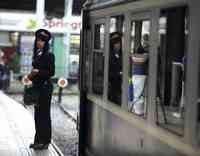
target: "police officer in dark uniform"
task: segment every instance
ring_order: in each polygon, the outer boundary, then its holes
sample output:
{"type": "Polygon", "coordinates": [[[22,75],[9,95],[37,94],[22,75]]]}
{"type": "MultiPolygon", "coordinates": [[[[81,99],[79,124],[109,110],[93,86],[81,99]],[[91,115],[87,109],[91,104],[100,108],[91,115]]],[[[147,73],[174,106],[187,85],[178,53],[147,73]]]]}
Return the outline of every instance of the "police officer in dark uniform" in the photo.
{"type": "Polygon", "coordinates": [[[31,72],[28,76],[28,79],[32,81],[33,86],[38,89],[39,93],[40,93],[38,102],[35,106],[34,109],[35,128],[36,132],[35,134],[34,143],[30,144],[30,148],[37,149],[47,149],[51,141],[51,131],[52,133],[51,126],[50,107],[53,88],[53,86],[50,78],[54,75],[55,71],[55,58],[53,54],[49,52],[49,40],[51,39],[51,35],[50,32],[44,29],[39,29],[35,34],[35,39],[33,57],[32,66],[33,68],[31,72]]]}
{"type": "Polygon", "coordinates": [[[109,65],[109,81],[108,98],[109,100],[119,105],[121,105],[121,93],[122,75],[122,39],[121,41],[122,34],[119,32],[114,32],[110,34],[110,48],[109,65]]]}

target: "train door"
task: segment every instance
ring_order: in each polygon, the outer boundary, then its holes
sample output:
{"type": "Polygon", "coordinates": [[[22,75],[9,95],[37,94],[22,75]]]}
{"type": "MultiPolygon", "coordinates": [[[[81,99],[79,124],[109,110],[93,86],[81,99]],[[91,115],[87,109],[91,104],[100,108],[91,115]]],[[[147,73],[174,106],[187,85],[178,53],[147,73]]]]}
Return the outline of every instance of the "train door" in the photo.
{"type": "Polygon", "coordinates": [[[189,22],[189,43],[187,59],[187,65],[186,69],[187,71],[186,76],[187,80],[186,89],[187,89],[186,96],[187,103],[186,108],[187,108],[186,113],[186,122],[185,137],[188,141],[191,144],[198,149],[199,149],[200,143],[200,43],[199,41],[200,37],[199,35],[200,31],[199,27],[200,27],[199,13],[200,1],[191,0],[189,4],[190,5],[190,9],[189,11],[190,15],[189,22]]]}
{"type": "Polygon", "coordinates": [[[85,132],[86,142],[84,142],[86,147],[85,148],[86,152],[90,151],[87,149],[94,149],[97,151],[101,151],[103,147],[103,144],[101,144],[103,137],[103,127],[102,125],[103,119],[101,116],[102,110],[99,106],[98,103],[103,104],[104,99],[105,95],[105,80],[104,82],[105,76],[105,56],[107,55],[105,46],[106,44],[106,27],[107,29],[106,19],[100,18],[102,19],[94,19],[96,20],[91,19],[90,30],[91,28],[91,39],[88,58],[89,59],[88,63],[89,69],[88,78],[84,81],[87,83],[88,89],[86,97],[88,98],[88,102],[84,104],[85,110],[85,116],[86,114],[85,122],[87,126],[85,129],[88,132],[85,132]],[[99,100],[93,100],[93,98],[97,99],[99,100]]]}
{"type": "Polygon", "coordinates": [[[157,117],[157,123],[161,126],[178,135],[183,136],[184,134],[184,128],[186,104],[185,96],[186,76],[185,78],[186,72],[186,63],[188,52],[188,9],[184,6],[179,6],[181,7],[176,7],[164,9],[160,10],[159,24],[158,35],[159,39],[158,52],[158,72],[157,77],[158,75],[157,84],[157,105],[156,109],[157,117]]]}
{"type": "Polygon", "coordinates": [[[196,4],[191,4],[193,5],[189,5],[190,9],[186,6],[180,6],[169,8],[165,8],[160,10],[158,34],[159,39],[158,52],[157,94],[157,99],[156,112],[157,118],[156,120],[158,125],[175,134],[185,139],[187,143],[193,144],[197,144],[197,119],[198,101],[197,97],[198,91],[197,87],[199,83],[197,79],[198,71],[198,64],[199,56],[197,56],[199,47],[195,47],[195,45],[200,43],[195,43],[199,38],[197,34],[199,29],[195,27],[199,24],[196,15],[192,16],[196,4]]]}
{"type": "Polygon", "coordinates": [[[81,40],[80,73],[79,83],[80,89],[80,99],[79,126],[79,155],[83,154],[86,148],[91,147],[93,140],[88,140],[88,138],[98,138],[97,136],[98,132],[94,131],[95,132],[93,135],[93,129],[88,127],[93,126],[90,124],[95,124],[95,121],[92,120],[93,116],[91,115],[97,115],[93,113],[93,106],[95,107],[96,103],[91,104],[91,102],[88,97],[88,95],[92,95],[99,98],[103,100],[104,94],[104,68],[106,51],[105,47],[106,25],[106,20],[102,18],[100,19],[94,19],[90,18],[87,11],[83,11],[83,28],[81,34],[81,40]],[[90,132],[87,131],[92,131],[90,132]]]}

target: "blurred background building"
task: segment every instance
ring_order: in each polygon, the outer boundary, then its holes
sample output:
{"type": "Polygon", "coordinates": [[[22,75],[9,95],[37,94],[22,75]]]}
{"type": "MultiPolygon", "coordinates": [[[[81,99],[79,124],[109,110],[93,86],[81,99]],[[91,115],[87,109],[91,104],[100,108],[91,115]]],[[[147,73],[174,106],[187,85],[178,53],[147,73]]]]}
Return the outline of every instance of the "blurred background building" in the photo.
{"type": "Polygon", "coordinates": [[[51,46],[51,51],[55,54],[56,60],[56,78],[63,77],[70,80],[76,80],[78,75],[79,51],[80,39],[81,17],[81,7],[85,0],[55,0],[57,1],[49,0],[7,0],[5,1],[0,1],[0,49],[3,54],[0,57],[1,62],[11,71],[11,75],[18,76],[26,74],[31,70],[32,48],[33,50],[34,33],[37,29],[42,28],[48,29],[53,35],[51,46]]]}

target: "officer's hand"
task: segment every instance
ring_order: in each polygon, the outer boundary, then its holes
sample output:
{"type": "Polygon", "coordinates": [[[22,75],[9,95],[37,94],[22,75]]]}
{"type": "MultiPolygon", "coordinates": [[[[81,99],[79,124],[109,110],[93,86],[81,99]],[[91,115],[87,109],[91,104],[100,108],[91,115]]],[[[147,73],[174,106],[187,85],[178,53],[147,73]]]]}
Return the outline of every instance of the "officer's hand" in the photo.
{"type": "Polygon", "coordinates": [[[33,77],[37,75],[39,71],[38,69],[32,69],[31,73],[29,75],[28,73],[28,77],[31,81],[33,78],[33,77]]]}
{"type": "Polygon", "coordinates": [[[22,79],[22,83],[25,85],[31,85],[32,83],[30,79],[29,80],[28,75],[25,75],[22,79]]]}

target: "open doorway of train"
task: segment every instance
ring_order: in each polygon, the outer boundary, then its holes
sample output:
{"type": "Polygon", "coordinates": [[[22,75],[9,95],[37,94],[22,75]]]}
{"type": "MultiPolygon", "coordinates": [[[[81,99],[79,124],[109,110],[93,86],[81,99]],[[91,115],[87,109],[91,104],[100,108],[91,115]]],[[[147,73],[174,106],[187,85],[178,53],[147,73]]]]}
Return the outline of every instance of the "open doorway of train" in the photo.
{"type": "Polygon", "coordinates": [[[184,132],[184,128],[185,104],[185,84],[187,83],[186,76],[186,63],[187,59],[188,39],[188,11],[186,7],[176,7],[174,8],[164,9],[160,11],[159,30],[159,36],[158,59],[158,71],[157,76],[158,74],[157,85],[157,117],[157,123],[161,126],[177,134],[182,136],[184,132]]]}

